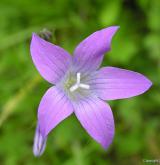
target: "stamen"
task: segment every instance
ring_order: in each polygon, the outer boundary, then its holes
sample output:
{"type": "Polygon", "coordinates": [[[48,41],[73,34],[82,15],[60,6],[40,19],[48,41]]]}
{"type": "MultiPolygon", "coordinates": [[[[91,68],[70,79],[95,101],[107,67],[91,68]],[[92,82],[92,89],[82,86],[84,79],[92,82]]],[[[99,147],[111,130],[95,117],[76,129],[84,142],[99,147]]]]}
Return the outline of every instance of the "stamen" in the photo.
{"type": "Polygon", "coordinates": [[[74,84],[76,85],[73,85],[70,89],[71,92],[76,91],[74,90],[78,89],[79,85],[78,87],[78,84],[74,84]]]}
{"type": "Polygon", "coordinates": [[[90,87],[90,86],[86,84],[80,83],[80,79],[81,73],[78,72],[77,75],[77,80],[76,84],[73,85],[70,89],[71,93],[72,92],[78,89],[79,87],[85,89],[89,89],[90,87]]]}
{"type": "Polygon", "coordinates": [[[85,84],[79,84],[79,87],[86,89],[89,89],[91,87],[89,85],[85,84]]]}
{"type": "Polygon", "coordinates": [[[77,84],[81,83],[80,82],[80,79],[81,73],[78,72],[77,75],[77,84]]]}

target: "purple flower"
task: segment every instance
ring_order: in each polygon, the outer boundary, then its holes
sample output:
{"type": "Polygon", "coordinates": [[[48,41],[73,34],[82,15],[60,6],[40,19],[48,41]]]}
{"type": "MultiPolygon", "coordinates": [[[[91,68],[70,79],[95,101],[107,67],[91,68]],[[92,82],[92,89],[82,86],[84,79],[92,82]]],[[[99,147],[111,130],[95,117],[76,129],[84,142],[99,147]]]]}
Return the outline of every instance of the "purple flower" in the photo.
{"type": "Polygon", "coordinates": [[[81,42],[76,48],[72,57],[68,52],[61,48],[40,38],[40,37],[33,33],[31,44],[31,51],[32,59],[39,73],[49,82],[55,85],[48,89],[41,101],[38,110],[38,121],[33,148],[34,156],[40,156],[43,152],[45,147],[48,134],[54,128],[63,120],[69,116],[74,112],[76,116],[88,134],[106,149],[108,148],[112,141],[114,136],[114,121],[112,112],[110,106],[102,100],[112,100],[132,97],[143,93],[151,87],[152,83],[144,76],[135,72],[113,67],[103,67],[97,70],[100,66],[105,53],[111,49],[111,41],[113,36],[119,27],[117,26],[113,26],[101,30],[94,33],[81,42]]]}

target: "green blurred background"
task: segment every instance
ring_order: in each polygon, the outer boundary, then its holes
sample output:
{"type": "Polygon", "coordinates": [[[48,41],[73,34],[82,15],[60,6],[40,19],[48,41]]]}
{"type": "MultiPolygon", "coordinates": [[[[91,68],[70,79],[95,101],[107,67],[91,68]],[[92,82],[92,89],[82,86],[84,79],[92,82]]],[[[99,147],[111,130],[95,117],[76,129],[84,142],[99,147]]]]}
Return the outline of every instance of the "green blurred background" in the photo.
{"type": "Polygon", "coordinates": [[[137,165],[146,164],[143,159],[160,159],[160,66],[160,0],[154,0],[78,0],[14,0],[1,0],[0,3],[0,165],[137,165]],[[32,146],[34,133],[36,125],[36,115],[39,102],[44,93],[51,85],[40,77],[31,60],[29,49],[32,32],[39,32],[46,27],[53,33],[52,42],[59,45],[72,53],[75,47],[80,41],[93,32],[97,30],[112,25],[120,25],[120,29],[113,39],[112,45],[112,49],[105,57],[103,65],[107,65],[119,67],[136,71],[146,75],[153,83],[152,88],[146,93],[140,96],[129,99],[109,102],[112,107],[115,119],[116,132],[114,140],[109,149],[105,151],[87,134],[73,115],[56,127],[49,136],[45,153],[39,158],[35,158],[32,153],[32,146]]]}

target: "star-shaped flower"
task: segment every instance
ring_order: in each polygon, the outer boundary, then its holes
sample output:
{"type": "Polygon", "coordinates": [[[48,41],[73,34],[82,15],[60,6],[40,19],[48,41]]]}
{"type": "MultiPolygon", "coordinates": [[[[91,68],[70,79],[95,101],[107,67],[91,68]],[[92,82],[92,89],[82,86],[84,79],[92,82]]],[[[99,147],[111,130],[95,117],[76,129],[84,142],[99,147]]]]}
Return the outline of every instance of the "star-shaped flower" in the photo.
{"type": "Polygon", "coordinates": [[[98,31],[94,33],[81,42],[76,48],[72,56],[66,51],[58,46],[44,40],[37,35],[33,33],[31,44],[31,53],[32,59],[37,69],[44,79],[55,86],[48,89],[41,101],[38,110],[38,122],[34,142],[33,151],[35,156],[39,156],[44,152],[47,137],[51,130],[57,126],[60,122],[69,116],[74,113],[88,134],[106,149],[108,148],[112,141],[114,136],[114,121],[112,112],[110,106],[103,100],[112,100],[132,97],[143,93],[151,87],[151,81],[141,74],[123,69],[112,67],[103,67],[99,69],[105,53],[110,50],[112,37],[118,29],[118,26],[112,26],[98,31]]]}

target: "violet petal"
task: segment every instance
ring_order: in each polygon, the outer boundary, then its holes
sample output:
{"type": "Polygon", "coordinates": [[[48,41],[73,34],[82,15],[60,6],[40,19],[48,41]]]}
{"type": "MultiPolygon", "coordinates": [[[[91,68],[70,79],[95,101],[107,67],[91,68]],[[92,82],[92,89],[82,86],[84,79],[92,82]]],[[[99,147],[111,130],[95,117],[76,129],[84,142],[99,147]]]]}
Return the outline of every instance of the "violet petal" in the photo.
{"type": "Polygon", "coordinates": [[[32,59],[37,69],[40,73],[44,79],[53,84],[54,84],[60,80],[64,75],[69,67],[72,59],[68,52],[61,48],[55,45],[44,40],[37,35],[33,33],[30,48],[32,59]]]}
{"type": "Polygon", "coordinates": [[[96,97],[91,97],[90,95],[90,97],[80,101],[78,103],[74,103],[75,114],[82,125],[91,137],[101,144],[103,148],[107,149],[111,143],[113,139],[114,135],[114,121],[112,112],[110,106],[101,100],[96,97]]]}
{"type": "Polygon", "coordinates": [[[33,152],[36,157],[38,157],[42,155],[45,149],[46,145],[47,137],[44,138],[41,133],[39,127],[39,125],[37,125],[37,126],[34,139],[33,152]]]}
{"type": "Polygon", "coordinates": [[[74,59],[73,57],[74,64],[73,64],[77,70],[83,72],[95,70],[99,67],[103,59],[103,55],[111,49],[111,42],[112,38],[119,27],[117,26],[112,26],[95,32],[82,41],[76,48],[74,52],[74,59]]]}
{"type": "Polygon", "coordinates": [[[43,97],[40,103],[38,110],[38,120],[41,132],[44,137],[47,136],[50,131],[59,124],[59,123],[73,113],[73,109],[72,105],[70,101],[61,90],[56,87],[52,87],[50,88],[49,88],[43,97]]]}
{"type": "Polygon", "coordinates": [[[91,82],[92,89],[101,99],[106,100],[111,100],[127,98],[142,94],[150,88],[152,84],[151,81],[141,74],[139,73],[123,69],[112,67],[104,67],[97,71],[97,76],[91,80],[90,84],[91,82]]]}

